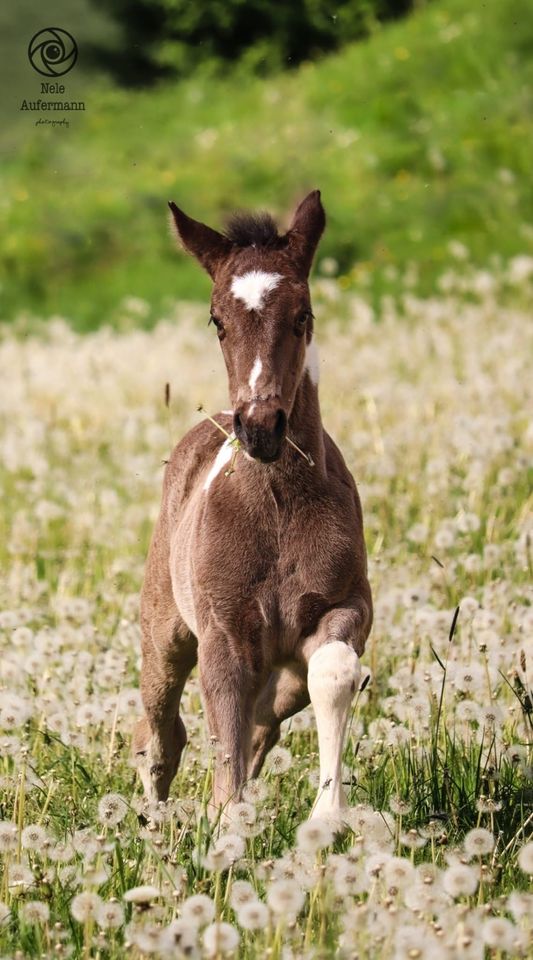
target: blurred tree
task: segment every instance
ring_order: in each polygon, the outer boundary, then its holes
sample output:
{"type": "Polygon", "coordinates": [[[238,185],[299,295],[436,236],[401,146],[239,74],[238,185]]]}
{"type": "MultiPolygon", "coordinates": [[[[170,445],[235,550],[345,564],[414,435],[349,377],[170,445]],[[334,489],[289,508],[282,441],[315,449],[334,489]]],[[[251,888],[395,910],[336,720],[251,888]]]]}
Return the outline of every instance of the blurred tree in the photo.
{"type": "Polygon", "coordinates": [[[294,65],[369,34],[383,20],[402,16],[422,1],[412,0],[144,0],[91,0],[116,21],[120,29],[120,43],[112,49],[94,46],[92,50],[93,59],[110,71],[118,82],[133,86],[145,86],[166,75],[185,75],[203,61],[235,61],[245,58],[256,71],[266,72],[294,65]]]}

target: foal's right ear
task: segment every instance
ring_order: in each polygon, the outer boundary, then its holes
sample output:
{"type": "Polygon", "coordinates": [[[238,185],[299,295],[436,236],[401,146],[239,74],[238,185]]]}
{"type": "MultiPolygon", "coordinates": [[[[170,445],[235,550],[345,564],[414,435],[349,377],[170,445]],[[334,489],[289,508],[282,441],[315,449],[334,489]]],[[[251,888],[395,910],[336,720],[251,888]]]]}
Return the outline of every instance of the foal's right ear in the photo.
{"type": "Polygon", "coordinates": [[[210,276],[214,280],[219,262],[229,254],[232,244],[226,237],[204,224],[189,217],[173,202],[168,203],[172,216],[172,221],[178,238],[188,252],[195,256],[210,276]]]}
{"type": "Polygon", "coordinates": [[[290,227],[286,235],[289,245],[306,277],[309,275],[314,255],[326,223],[325,212],[321,200],[320,190],[314,190],[301,202],[296,210],[290,227]]]}

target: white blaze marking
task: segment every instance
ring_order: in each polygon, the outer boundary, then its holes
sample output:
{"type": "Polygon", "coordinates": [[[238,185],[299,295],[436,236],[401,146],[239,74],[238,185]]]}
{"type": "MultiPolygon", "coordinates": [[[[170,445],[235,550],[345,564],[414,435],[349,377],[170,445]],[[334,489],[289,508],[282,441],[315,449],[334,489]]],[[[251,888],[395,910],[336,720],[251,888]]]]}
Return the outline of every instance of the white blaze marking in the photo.
{"type": "Polygon", "coordinates": [[[243,301],[248,310],[257,310],[262,307],[266,294],[275,289],[283,275],[276,273],[269,273],[253,270],[241,276],[234,276],[232,282],[231,289],[234,297],[243,301]]]}
{"type": "Polygon", "coordinates": [[[249,381],[249,385],[253,395],[254,395],[258,379],[262,371],[262,362],[258,355],[255,360],[250,374],[249,381]]]}
{"type": "Polygon", "coordinates": [[[306,359],[305,363],[306,369],[312,382],[316,387],[319,381],[319,360],[318,351],[314,340],[312,340],[306,349],[306,359]]]}
{"type": "Polygon", "coordinates": [[[203,490],[207,492],[212,482],[225,465],[230,461],[234,450],[231,444],[232,440],[235,439],[233,434],[225,440],[218,452],[211,468],[204,483],[203,490]]]}
{"type": "Polygon", "coordinates": [[[308,680],[309,695],[315,714],[319,740],[320,786],[311,817],[342,818],[341,810],[346,808],[347,803],[342,784],[342,755],[345,732],[353,696],[359,684],[361,672],[358,655],[347,644],[340,641],[332,641],[318,648],[309,659],[308,680]]]}

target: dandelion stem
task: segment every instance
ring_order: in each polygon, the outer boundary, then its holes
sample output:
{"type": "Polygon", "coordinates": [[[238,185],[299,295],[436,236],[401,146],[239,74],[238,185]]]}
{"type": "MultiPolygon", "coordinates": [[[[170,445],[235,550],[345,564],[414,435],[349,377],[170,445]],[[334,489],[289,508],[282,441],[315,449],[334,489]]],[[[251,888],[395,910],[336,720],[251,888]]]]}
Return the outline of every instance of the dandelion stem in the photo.
{"type": "Polygon", "coordinates": [[[206,418],[218,429],[228,438],[231,438],[231,434],[220,424],[212,417],[208,414],[206,412],[202,404],[200,404],[197,409],[199,412],[203,413],[206,418]]]}
{"type": "Polygon", "coordinates": [[[303,451],[289,436],[286,436],[286,440],[308,463],[312,467],[316,466],[311,456],[303,451]]]}

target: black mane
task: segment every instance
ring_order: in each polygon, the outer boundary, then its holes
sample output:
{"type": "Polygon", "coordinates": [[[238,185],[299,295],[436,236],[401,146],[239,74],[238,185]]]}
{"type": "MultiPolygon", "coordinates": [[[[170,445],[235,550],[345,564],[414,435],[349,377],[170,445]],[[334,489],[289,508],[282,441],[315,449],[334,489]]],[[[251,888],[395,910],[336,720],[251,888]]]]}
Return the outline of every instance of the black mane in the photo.
{"type": "Polygon", "coordinates": [[[226,237],[237,247],[246,247],[250,246],[263,247],[279,247],[283,245],[283,238],[279,236],[277,227],[271,215],[265,212],[256,213],[242,212],[237,212],[230,217],[226,225],[225,232],[226,237]]]}

